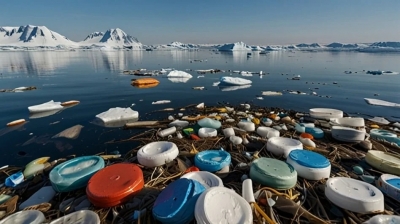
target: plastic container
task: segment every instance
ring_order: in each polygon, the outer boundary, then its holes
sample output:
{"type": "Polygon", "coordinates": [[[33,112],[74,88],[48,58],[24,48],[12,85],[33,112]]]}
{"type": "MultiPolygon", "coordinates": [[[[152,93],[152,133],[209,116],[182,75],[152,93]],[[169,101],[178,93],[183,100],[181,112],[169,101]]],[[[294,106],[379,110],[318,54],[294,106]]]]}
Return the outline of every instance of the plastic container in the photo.
{"type": "Polygon", "coordinates": [[[86,189],[86,193],[90,202],[96,207],[105,208],[116,206],[125,203],[141,191],[144,185],[144,179],[142,170],[138,166],[134,164],[128,163],[118,163],[106,167],[95,174],[89,181],[88,185],[86,189]]]}
{"type": "Polygon", "coordinates": [[[200,128],[198,132],[199,137],[204,138],[210,137],[214,137],[217,136],[217,130],[213,128],[200,128]]]}
{"type": "Polygon", "coordinates": [[[272,153],[277,156],[281,156],[282,155],[286,158],[292,150],[297,149],[303,149],[303,145],[299,140],[283,137],[271,137],[267,142],[266,146],[268,151],[272,153]]]}
{"type": "Polygon", "coordinates": [[[209,224],[218,223],[241,224],[253,224],[253,215],[252,210],[248,202],[242,197],[232,190],[224,187],[214,187],[207,190],[201,194],[196,203],[195,210],[195,216],[197,223],[204,223],[209,224]]]}
{"type": "Polygon", "coordinates": [[[297,172],[300,177],[310,180],[320,180],[325,178],[329,178],[331,171],[331,165],[328,159],[322,155],[318,153],[306,150],[292,150],[289,155],[286,161],[288,164],[292,165],[297,172]]]}
{"type": "Polygon", "coordinates": [[[381,151],[375,150],[369,150],[365,157],[365,161],[370,165],[375,168],[379,170],[387,173],[396,175],[400,176],[400,157],[396,155],[381,151]]]}
{"type": "Polygon", "coordinates": [[[163,165],[174,160],[179,154],[179,150],[175,143],[170,142],[166,141],[160,141],[156,142],[153,142],[149,143],[142,147],[141,147],[137,153],[137,158],[139,163],[144,166],[149,167],[154,167],[163,165]]]}
{"type": "Polygon", "coordinates": [[[229,140],[235,145],[238,145],[242,143],[243,139],[237,136],[230,136],[229,140]]]}
{"type": "Polygon", "coordinates": [[[18,172],[6,178],[5,182],[5,186],[10,187],[14,187],[23,182],[24,180],[24,176],[21,170],[20,172],[18,172]]]}
{"type": "Polygon", "coordinates": [[[259,128],[258,126],[256,133],[257,131],[257,134],[264,138],[266,138],[279,137],[280,133],[279,131],[269,127],[264,127],[260,126],[259,128]]]}
{"type": "Polygon", "coordinates": [[[362,224],[396,224],[400,223],[400,216],[394,215],[375,215],[367,221],[362,224]]]}
{"type": "Polygon", "coordinates": [[[46,186],[41,188],[25,201],[23,202],[19,205],[19,209],[22,210],[26,208],[27,207],[40,204],[43,203],[48,202],[53,198],[56,193],[53,189],[52,186],[46,186]]]}
{"type": "Polygon", "coordinates": [[[399,202],[400,202],[400,177],[398,176],[387,174],[382,174],[379,178],[376,185],[383,193],[399,202]]]}
{"type": "Polygon", "coordinates": [[[347,127],[335,126],[334,125],[331,129],[331,133],[333,138],[340,141],[347,142],[360,142],[364,140],[365,138],[365,133],[366,132],[355,129],[347,127]]]}
{"type": "Polygon", "coordinates": [[[248,132],[252,132],[255,131],[255,124],[253,122],[249,121],[240,121],[237,125],[239,128],[244,130],[248,132]]]}
{"type": "Polygon", "coordinates": [[[305,127],[305,132],[310,134],[316,139],[320,139],[324,137],[324,133],[322,129],[318,128],[305,127]]]}
{"type": "Polygon", "coordinates": [[[176,131],[177,130],[175,126],[165,129],[162,130],[158,132],[158,134],[160,137],[164,137],[174,134],[176,131]]]}
{"type": "Polygon", "coordinates": [[[343,111],[335,109],[327,108],[313,108],[309,110],[310,116],[314,118],[321,119],[341,118],[343,117],[343,111]]]}
{"type": "Polygon", "coordinates": [[[154,204],[152,212],[154,217],[159,221],[164,224],[185,224],[190,222],[194,217],[194,212],[196,203],[199,196],[205,191],[205,187],[197,181],[190,179],[182,178],[172,182],[166,187],[158,196],[154,204]]]}
{"type": "Polygon", "coordinates": [[[231,128],[227,128],[223,129],[223,133],[225,137],[235,136],[235,134],[234,129],[230,127],[231,128]]]}
{"type": "Polygon", "coordinates": [[[384,197],[382,193],[379,189],[372,185],[365,182],[350,178],[342,177],[335,177],[327,180],[325,190],[325,195],[332,203],[341,208],[354,212],[362,214],[375,213],[379,213],[384,211],[384,197]]]}
{"type": "Polygon", "coordinates": [[[99,156],[81,156],[64,162],[58,165],[50,171],[49,178],[51,183],[54,189],[58,192],[67,192],[82,188],[86,186],[89,180],[97,171],[105,167],[104,159],[99,156]]]}
{"type": "Polygon", "coordinates": [[[35,210],[27,210],[25,211],[21,211],[13,214],[7,217],[0,221],[0,224],[42,224],[46,219],[44,215],[41,211],[35,210]]]}
{"type": "Polygon", "coordinates": [[[292,188],[296,185],[297,181],[297,173],[295,169],[289,164],[285,162],[276,159],[270,158],[263,158],[258,159],[253,162],[250,168],[250,178],[254,181],[263,185],[277,189],[282,190],[286,190],[292,188]]]}
{"type": "Polygon", "coordinates": [[[273,121],[271,119],[267,118],[262,118],[261,121],[264,125],[268,127],[272,125],[273,121]]]}
{"type": "Polygon", "coordinates": [[[180,120],[176,120],[172,122],[167,126],[172,127],[178,127],[183,128],[188,126],[189,124],[189,122],[187,121],[180,120]]]}
{"type": "Polygon", "coordinates": [[[100,220],[99,216],[95,212],[88,210],[80,210],[82,211],[77,211],[59,218],[49,223],[52,224],[100,224],[101,221],[100,220]]]}
{"type": "Polygon", "coordinates": [[[191,172],[184,175],[180,178],[183,178],[195,180],[202,184],[206,189],[213,187],[222,187],[224,186],[222,181],[221,178],[212,173],[205,171],[198,171],[196,172],[191,172]]]}
{"type": "Polygon", "coordinates": [[[204,118],[200,120],[197,123],[199,126],[207,128],[212,128],[217,129],[221,127],[221,123],[220,121],[209,118],[204,118]]]}
{"type": "Polygon", "coordinates": [[[28,179],[38,172],[41,171],[46,168],[46,167],[45,163],[51,158],[49,157],[42,157],[37,159],[36,159],[32,161],[26,165],[24,170],[23,173],[25,178],[28,179]]]}
{"type": "Polygon", "coordinates": [[[231,161],[231,156],[228,152],[221,150],[206,150],[208,151],[203,151],[196,154],[194,161],[196,167],[203,171],[215,172],[220,170],[225,167],[230,165],[231,161]]]}

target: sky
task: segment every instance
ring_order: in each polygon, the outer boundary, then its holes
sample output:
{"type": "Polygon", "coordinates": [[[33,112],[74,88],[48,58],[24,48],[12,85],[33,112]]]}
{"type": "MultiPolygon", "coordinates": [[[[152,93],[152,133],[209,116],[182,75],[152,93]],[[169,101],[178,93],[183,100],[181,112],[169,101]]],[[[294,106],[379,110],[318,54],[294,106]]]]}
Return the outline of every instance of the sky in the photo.
{"type": "Polygon", "coordinates": [[[82,41],[89,34],[96,31],[105,31],[111,28],[120,28],[146,45],[157,44],[165,44],[174,41],[179,41],[185,43],[206,44],[229,43],[241,41],[254,45],[310,43],[316,42],[321,43],[341,42],[346,43],[367,43],[379,41],[400,41],[400,0],[301,0],[252,0],[248,1],[242,0],[119,0],[71,0],[61,1],[39,0],[1,1],[0,26],[43,25],[54,31],[59,33],[74,41],[82,41]]]}

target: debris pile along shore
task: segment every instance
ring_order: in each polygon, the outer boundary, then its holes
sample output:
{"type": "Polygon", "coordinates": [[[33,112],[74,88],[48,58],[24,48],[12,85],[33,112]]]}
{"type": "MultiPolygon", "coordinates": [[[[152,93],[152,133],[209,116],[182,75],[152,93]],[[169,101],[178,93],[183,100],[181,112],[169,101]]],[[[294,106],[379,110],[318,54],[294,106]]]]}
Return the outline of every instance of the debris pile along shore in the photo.
{"type": "MultiPolygon", "coordinates": [[[[400,180],[398,163],[386,164],[390,169],[386,169],[371,160],[386,158],[400,160],[397,123],[379,123],[380,119],[346,119],[342,111],[320,108],[304,113],[276,108],[268,108],[245,104],[234,106],[206,107],[201,104],[166,111],[171,115],[163,121],[139,121],[127,123],[124,128],[144,129],[141,133],[130,138],[106,143],[111,145],[120,142],[140,142],[139,146],[122,155],[117,152],[97,155],[96,160],[105,162],[95,169],[93,160],[74,156],[59,159],[44,157],[24,167],[5,166],[0,168],[1,190],[0,218],[4,219],[23,211],[40,211],[44,218],[41,223],[54,221],[75,212],[91,210],[97,215],[94,219],[101,223],[167,223],[180,214],[183,221],[183,210],[192,213],[187,217],[190,223],[212,223],[205,218],[221,213],[217,205],[214,213],[206,209],[198,209],[212,200],[204,195],[211,193],[225,192],[222,188],[231,189],[252,205],[240,204],[237,216],[245,219],[254,223],[363,223],[378,215],[399,219],[400,199],[377,184],[384,175],[394,175],[388,179],[400,180]],[[185,208],[179,211],[174,197],[177,190],[180,195],[191,187],[198,186],[192,196],[179,204],[185,208]],[[97,186],[95,180],[103,178],[106,172],[118,172],[117,164],[129,164],[133,170],[110,175],[108,180],[97,186]],[[24,180],[15,182],[15,187],[6,183],[13,175],[26,171],[36,172],[22,176],[24,180]],[[36,193],[50,185],[51,197],[38,199],[36,193]],[[124,197],[119,203],[104,198],[117,193],[109,191],[118,189],[122,191],[113,197],[124,197]],[[76,182],[66,182],[66,190],[60,190],[61,178],[76,178],[76,182]],[[128,193],[124,187],[118,185],[117,179],[123,179],[133,190],[128,193]],[[165,217],[162,213],[169,204],[172,218],[165,217]],[[196,175],[191,182],[180,180],[187,174],[196,175]],[[94,171],[88,176],[78,173],[88,167],[94,171]],[[202,183],[196,172],[205,172],[208,176],[202,183]],[[339,190],[343,187],[354,194],[342,196],[339,190]],[[368,196],[356,193],[364,186],[368,189],[368,196]],[[59,167],[64,167],[57,180],[53,174],[59,167]],[[87,177],[78,188],[72,190],[72,186],[87,177]],[[329,192],[330,185],[335,186],[339,192],[329,192]],[[97,193],[100,188],[111,195],[97,193]],[[252,213],[242,212],[248,205],[252,213]],[[25,207],[28,200],[37,202],[25,207]],[[306,176],[315,171],[321,175],[306,176]],[[209,182],[211,177],[222,182],[209,182]],[[244,192],[252,188],[251,194],[244,192]],[[199,203],[188,203],[192,199],[199,203]],[[328,179],[326,172],[329,163],[328,179]],[[386,156],[378,158],[379,153],[386,156]]],[[[85,217],[93,214],[88,212],[85,217]]]]}

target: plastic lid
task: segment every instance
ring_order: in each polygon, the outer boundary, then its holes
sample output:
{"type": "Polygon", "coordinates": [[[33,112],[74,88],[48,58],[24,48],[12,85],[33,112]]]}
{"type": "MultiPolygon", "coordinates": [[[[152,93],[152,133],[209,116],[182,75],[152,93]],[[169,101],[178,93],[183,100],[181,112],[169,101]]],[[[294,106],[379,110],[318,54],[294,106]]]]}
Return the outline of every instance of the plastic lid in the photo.
{"type": "Polygon", "coordinates": [[[228,152],[220,150],[206,150],[208,151],[203,151],[196,154],[194,162],[195,162],[195,166],[204,171],[214,172],[220,170],[224,167],[230,165],[231,161],[231,156],[228,152]]]}
{"type": "Polygon", "coordinates": [[[201,193],[206,189],[197,181],[184,178],[175,181],[168,185],[158,196],[154,203],[153,210],[153,214],[155,218],[163,223],[186,223],[190,221],[194,218],[194,210],[196,202],[201,193]]]}
{"type": "Polygon", "coordinates": [[[147,167],[154,167],[164,165],[164,164],[172,161],[178,156],[179,152],[179,150],[175,143],[170,142],[166,141],[159,141],[157,142],[152,142],[146,145],[139,149],[137,156],[139,163],[147,167]]]}
{"type": "Polygon", "coordinates": [[[143,188],[144,184],[143,172],[137,165],[129,163],[118,163],[107,167],[101,170],[94,175],[92,177],[89,181],[86,191],[88,198],[95,206],[102,207],[111,207],[119,204],[124,202],[129,199],[137,193],[143,188]]]}
{"type": "Polygon", "coordinates": [[[197,172],[191,172],[184,175],[180,178],[185,178],[195,180],[202,184],[206,189],[213,187],[223,187],[223,183],[220,177],[219,177],[212,173],[205,171],[199,171],[197,172]]]}
{"type": "Polygon", "coordinates": [[[250,176],[252,180],[263,185],[269,186],[278,189],[289,189],[295,186],[297,179],[297,173],[295,169],[289,164],[285,162],[276,159],[270,158],[263,158],[265,157],[253,161],[253,162],[250,168],[250,176]]]}
{"type": "Polygon", "coordinates": [[[44,222],[45,221],[45,217],[43,213],[41,211],[35,210],[29,210],[25,211],[21,211],[13,214],[0,221],[0,224],[40,224],[44,222]]]}
{"type": "Polygon", "coordinates": [[[234,191],[224,187],[214,187],[209,189],[202,194],[197,201],[195,209],[195,218],[198,223],[219,223],[242,224],[253,224],[253,217],[252,210],[248,202],[234,191]]]}
{"type": "Polygon", "coordinates": [[[294,161],[303,166],[313,168],[324,168],[329,167],[330,163],[328,159],[322,155],[318,153],[306,150],[294,150],[290,152],[289,157],[294,161]]]}

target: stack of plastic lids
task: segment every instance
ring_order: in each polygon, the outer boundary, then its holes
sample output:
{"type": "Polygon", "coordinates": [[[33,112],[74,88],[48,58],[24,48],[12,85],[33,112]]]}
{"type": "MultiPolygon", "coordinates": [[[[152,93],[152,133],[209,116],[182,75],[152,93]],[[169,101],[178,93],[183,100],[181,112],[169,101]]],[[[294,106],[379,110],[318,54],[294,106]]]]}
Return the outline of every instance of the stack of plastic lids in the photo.
{"type": "Polygon", "coordinates": [[[327,179],[325,190],[325,195],[331,202],[337,206],[350,211],[363,214],[374,213],[379,213],[384,211],[384,197],[382,193],[379,189],[372,185],[368,183],[354,179],[350,178],[342,177],[336,177],[327,179]]]}
{"type": "Polygon", "coordinates": [[[381,191],[390,197],[400,202],[400,193],[399,195],[400,189],[400,177],[393,175],[388,174],[384,174],[379,177],[379,178],[376,185],[381,191]]]}
{"type": "Polygon", "coordinates": [[[250,178],[254,181],[263,185],[271,187],[277,189],[284,190],[289,189],[295,186],[297,181],[297,173],[295,169],[289,164],[285,162],[276,159],[270,158],[263,158],[265,157],[253,161],[253,162],[250,168],[250,178]]]}
{"type": "Polygon", "coordinates": [[[329,178],[331,170],[331,165],[328,159],[322,155],[318,153],[306,150],[294,150],[290,152],[290,153],[286,161],[288,164],[292,165],[297,172],[300,177],[310,180],[320,180],[325,178],[329,178]]]}
{"type": "Polygon", "coordinates": [[[198,171],[196,172],[190,172],[182,176],[181,178],[183,178],[195,180],[202,184],[206,189],[213,187],[222,187],[224,186],[222,181],[221,178],[212,173],[205,171],[198,171]]]}
{"type": "Polygon", "coordinates": [[[160,166],[172,161],[178,156],[179,152],[179,150],[175,143],[164,141],[160,141],[156,142],[152,142],[147,144],[138,150],[137,154],[138,162],[142,165],[148,167],[153,167],[160,166]]]}
{"type": "Polygon", "coordinates": [[[154,217],[156,219],[164,224],[185,224],[191,221],[194,217],[194,213],[196,202],[201,193],[203,193],[205,190],[204,186],[195,180],[182,178],[173,182],[166,187],[158,196],[154,204],[152,212],[154,217]]]}
{"type": "Polygon", "coordinates": [[[239,224],[253,224],[253,217],[252,210],[248,202],[242,197],[232,190],[224,187],[212,187],[205,191],[201,195],[197,201],[195,209],[195,216],[197,223],[208,224],[220,223],[239,224]]]}
{"type": "Polygon", "coordinates": [[[365,161],[370,165],[375,168],[379,170],[387,173],[396,175],[400,175],[400,157],[394,154],[389,154],[391,153],[375,150],[369,150],[365,157],[365,161]]]}
{"type": "Polygon", "coordinates": [[[50,224],[100,224],[101,222],[98,214],[92,211],[88,210],[80,210],[82,211],[77,211],[59,218],[51,222],[50,224]]]}
{"type": "Polygon", "coordinates": [[[89,181],[86,191],[86,193],[90,202],[97,207],[107,208],[108,207],[112,207],[123,203],[127,201],[139,192],[143,188],[144,184],[144,179],[142,170],[138,166],[134,164],[126,163],[117,163],[109,166],[101,170],[94,175],[89,181]]]}
{"type": "Polygon", "coordinates": [[[274,155],[279,156],[284,155],[282,156],[287,157],[292,150],[297,149],[303,149],[303,145],[299,140],[283,137],[273,137],[269,139],[268,138],[267,144],[266,146],[268,151],[272,152],[274,155]]]}
{"type": "Polygon", "coordinates": [[[49,175],[50,180],[53,187],[57,192],[67,192],[75,190],[86,186],[90,178],[100,169],[104,168],[105,164],[103,158],[99,156],[81,156],[64,162],[52,169],[49,175]]]}
{"type": "Polygon", "coordinates": [[[27,210],[25,211],[21,211],[13,214],[7,217],[0,221],[0,224],[42,224],[46,219],[44,215],[41,211],[35,210],[27,210]]]}
{"type": "Polygon", "coordinates": [[[221,150],[205,150],[207,151],[203,151],[196,154],[194,161],[196,167],[203,171],[215,172],[220,170],[225,167],[230,165],[231,161],[231,156],[228,152],[221,150]]]}

